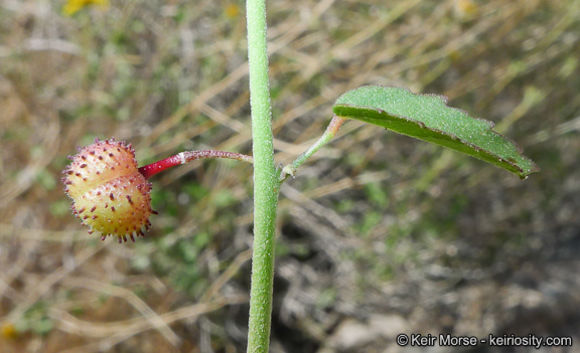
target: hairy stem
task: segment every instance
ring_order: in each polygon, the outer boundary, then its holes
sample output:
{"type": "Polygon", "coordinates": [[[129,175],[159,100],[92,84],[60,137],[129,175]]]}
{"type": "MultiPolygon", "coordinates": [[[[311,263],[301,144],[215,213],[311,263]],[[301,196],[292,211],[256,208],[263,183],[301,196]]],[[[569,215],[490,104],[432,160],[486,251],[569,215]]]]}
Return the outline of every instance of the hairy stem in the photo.
{"type": "Polygon", "coordinates": [[[246,0],[250,94],[254,166],[254,235],[252,265],[249,324],[247,353],[267,353],[269,349],[272,303],[275,223],[279,189],[278,173],[274,163],[273,138],[268,73],[268,64],[266,30],[266,11],[265,0],[246,0]]]}
{"type": "Polygon", "coordinates": [[[231,152],[211,150],[202,150],[198,151],[190,151],[182,152],[178,154],[139,168],[139,172],[147,179],[166,169],[179,165],[181,165],[194,160],[208,158],[222,158],[238,160],[250,163],[253,163],[253,157],[247,155],[231,152]]]}

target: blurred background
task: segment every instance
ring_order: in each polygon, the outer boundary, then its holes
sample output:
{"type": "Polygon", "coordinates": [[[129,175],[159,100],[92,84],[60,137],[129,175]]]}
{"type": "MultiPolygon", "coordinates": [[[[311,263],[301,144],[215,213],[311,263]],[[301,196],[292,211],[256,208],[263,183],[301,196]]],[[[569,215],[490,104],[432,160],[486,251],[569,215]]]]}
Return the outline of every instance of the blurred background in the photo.
{"type": "MultiPolygon", "coordinates": [[[[580,61],[580,0],[405,0],[395,1],[269,0],[269,42],[276,156],[277,163],[289,163],[322,133],[331,116],[331,105],[342,92],[366,84],[392,85],[448,96],[451,104],[495,123],[497,129],[518,143],[542,170],[523,181],[505,171],[460,154],[356,122],[347,122],[334,142],[323,149],[282,187],[279,208],[272,352],[413,352],[394,343],[396,333],[447,333],[483,337],[490,333],[574,336],[574,348],[541,348],[540,352],[578,352],[580,341],[580,61]]],[[[71,214],[59,175],[76,149],[98,138],[113,137],[132,142],[141,165],[186,150],[213,148],[251,154],[244,2],[231,0],[159,1],[1,0],[0,11],[0,352],[245,352],[252,232],[251,167],[235,161],[198,161],[153,177],[153,228],[144,239],[122,245],[90,235],[71,214]]],[[[477,346],[471,352],[499,352],[505,349],[477,346]]],[[[530,347],[511,351],[532,352],[530,347]]]]}

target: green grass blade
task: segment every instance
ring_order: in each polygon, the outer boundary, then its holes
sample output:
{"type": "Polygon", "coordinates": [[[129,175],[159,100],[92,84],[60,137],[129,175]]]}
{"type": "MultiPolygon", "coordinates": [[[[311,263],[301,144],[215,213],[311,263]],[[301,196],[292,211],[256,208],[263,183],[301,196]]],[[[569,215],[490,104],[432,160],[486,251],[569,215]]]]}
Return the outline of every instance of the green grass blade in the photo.
{"type": "Polygon", "coordinates": [[[372,86],[365,86],[347,92],[337,99],[333,108],[334,113],[338,116],[360,120],[369,123],[406,135],[437,144],[469,155],[479,159],[493,164],[516,174],[524,180],[529,174],[539,171],[534,162],[522,155],[516,145],[507,138],[492,130],[493,124],[488,121],[469,117],[467,113],[461,110],[447,106],[445,97],[430,95],[418,95],[401,88],[372,86]]]}

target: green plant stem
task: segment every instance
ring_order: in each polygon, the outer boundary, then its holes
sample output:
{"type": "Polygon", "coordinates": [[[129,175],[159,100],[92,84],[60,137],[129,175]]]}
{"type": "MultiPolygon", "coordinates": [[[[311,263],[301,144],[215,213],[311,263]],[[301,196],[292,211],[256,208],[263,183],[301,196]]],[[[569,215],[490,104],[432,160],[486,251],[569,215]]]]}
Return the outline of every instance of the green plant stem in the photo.
{"type": "Polygon", "coordinates": [[[265,0],[246,0],[250,94],[254,166],[254,231],[248,340],[247,353],[267,353],[269,349],[272,303],[275,225],[279,188],[278,174],[274,162],[273,139],[268,74],[268,66],[266,30],[266,13],[265,0]]]}
{"type": "Polygon", "coordinates": [[[283,182],[289,175],[294,176],[297,169],[316,152],[322,147],[332,140],[343,123],[346,120],[342,118],[335,115],[330,122],[327,128],[321,137],[306,151],[299,156],[294,160],[292,164],[286,165],[283,169],[280,178],[283,182]]]}

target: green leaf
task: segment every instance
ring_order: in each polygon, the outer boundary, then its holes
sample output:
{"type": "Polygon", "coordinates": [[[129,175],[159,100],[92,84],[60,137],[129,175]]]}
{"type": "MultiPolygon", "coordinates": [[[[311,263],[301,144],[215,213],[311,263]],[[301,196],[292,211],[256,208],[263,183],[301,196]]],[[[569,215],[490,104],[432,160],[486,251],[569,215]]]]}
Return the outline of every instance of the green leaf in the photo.
{"type": "Polygon", "coordinates": [[[347,92],[338,98],[333,108],[334,113],[338,116],[355,119],[383,127],[396,132],[440,145],[469,155],[479,159],[496,165],[518,175],[524,180],[529,174],[539,171],[534,162],[522,155],[516,145],[511,141],[493,130],[493,123],[488,121],[469,117],[464,111],[447,106],[445,97],[433,95],[418,95],[401,88],[372,86],[365,86],[347,92]]]}

